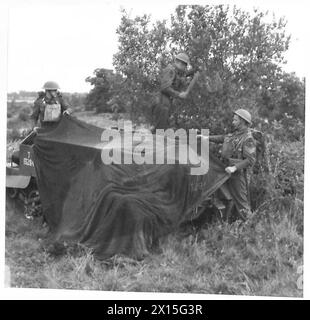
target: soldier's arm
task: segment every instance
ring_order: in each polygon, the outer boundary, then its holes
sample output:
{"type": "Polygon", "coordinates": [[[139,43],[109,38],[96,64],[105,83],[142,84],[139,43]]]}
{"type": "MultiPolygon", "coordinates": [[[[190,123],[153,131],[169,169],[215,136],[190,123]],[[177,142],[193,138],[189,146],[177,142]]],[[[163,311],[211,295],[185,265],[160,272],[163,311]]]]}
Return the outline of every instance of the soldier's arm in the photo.
{"type": "Polygon", "coordinates": [[[204,65],[200,63],[193,65],[192,66],[189,70],[186,71],[186,77],[190,77],[194,76],[195,73],[199,72],[206,71],[206,69],[205,65],[204,65]]]}
{"type": "Polygon", "coordinates": [[[186,77],[190,77],[194,76],[194,74],[198,71],[196,69],[192,69],[187,71],[186,71],[185,75],[186,77]]]}
{"type": "Polygon", "coordinates": [[[219,143],[223,143],[224,141],[225,135],[218,135],[204,136],[200,134],[198,136],[202,137],[204,139],[209,139],[209,142],[219,143]]]}
{"type": "Polygon", "coordinates": [[[178,98],[179,98],[180,92],[175,90],[171,87],[167,87],[169,88],[166,88],[160,91],[163,93],[171,97],[178,98]]]}
{"type": "Polygon", "coordinates": [[[225,136],[223,135],[211,135],[209,136],[209,140],[210,142],[219,143],[223,143],[224,141],[225,136]]]}
{"type": "Polygon", "coordinates": [[[256,155],[256,146],[253,138],[249,138],[244,142],[243,147],[243,154],[244,160],[241,161],[236,164],[235,165],[237,169],[237,170],[241,170],[253,165],[255,163],[256,155]]]}
{"type": "Polygon", "coordinates": [[[32,121],[32,127],[35,127],[37,125],[39,117],[40,110],[40,106],[43,102],[43,100],[39,98],[37,99],[36,99],[34,103],[32,115],[31,113],[30,117],[32,121]]]}
{"type": "Polygon", "coordinates": [[[72,111],[71,107],[68,102],[64,99],[60,93],[58,95],[59,102],[61,106],[61,112],[63,113],[64,111],[68,111],[68,113],[71,113],[72,111]]]}

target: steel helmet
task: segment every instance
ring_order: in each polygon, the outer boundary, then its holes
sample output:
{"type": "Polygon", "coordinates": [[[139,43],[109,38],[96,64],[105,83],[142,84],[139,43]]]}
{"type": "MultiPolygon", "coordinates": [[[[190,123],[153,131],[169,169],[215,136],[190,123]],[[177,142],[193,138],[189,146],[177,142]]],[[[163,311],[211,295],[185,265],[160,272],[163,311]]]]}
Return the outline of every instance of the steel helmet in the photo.
{"type": "Polygon", "coordinates": [[[43,85],[43,89],[48,90],[55,90],[60,89],[59,85],[57,85],[59,84],[53,81],[48,81],[43,85]]]}
{"type": "Polygon", "coordinates": [[[180,53],[176,55],[175,58],[176,59],[177,59],[187,64],[191,63],[190,62],[188,55],[185,53],[180,53]]]}
{"type": "Polygon", "coordinates": [[[251,119],[251,115],[247,110],[243,109],[239,109],[237,110],[233,113],[237,115],[241,118],[244,119],[247,123],[251,124],[252,123],[251,119]]]}

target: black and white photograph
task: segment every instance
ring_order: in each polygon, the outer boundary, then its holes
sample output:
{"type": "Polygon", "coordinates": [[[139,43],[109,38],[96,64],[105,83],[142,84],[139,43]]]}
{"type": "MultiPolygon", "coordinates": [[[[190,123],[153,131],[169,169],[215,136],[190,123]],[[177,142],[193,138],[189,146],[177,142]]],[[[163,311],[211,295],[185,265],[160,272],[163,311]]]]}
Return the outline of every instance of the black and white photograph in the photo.
{"type": "Polygon", "coordinates": [[[136,294],[183,294],[201,299],[211,297],[304,298],[304,208],[306,103],[306,45],[309,38],[307,1],[173,1],[92,1],[10,1],[1,8],[1,37],[5,39],[4,61],[3,102],[1,116],[3,123],[3,158],[6,162],[3,211],[5,258],[3,262],[5,289],[55,289],[67,292],[98,292],[136,294]]]}

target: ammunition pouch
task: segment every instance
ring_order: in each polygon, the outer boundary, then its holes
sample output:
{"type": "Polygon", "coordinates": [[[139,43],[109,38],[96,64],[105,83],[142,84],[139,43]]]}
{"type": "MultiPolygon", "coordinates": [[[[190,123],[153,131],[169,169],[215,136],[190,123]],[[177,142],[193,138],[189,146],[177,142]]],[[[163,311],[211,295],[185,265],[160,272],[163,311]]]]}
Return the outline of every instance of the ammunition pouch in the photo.
{"type": "Polygon", "coordinates": [[[57,122],[60,120],[61,114],[61,105],[57,102],[58,103],[50,104],[46,104],[45,107],[43,122],[57,122]]]}

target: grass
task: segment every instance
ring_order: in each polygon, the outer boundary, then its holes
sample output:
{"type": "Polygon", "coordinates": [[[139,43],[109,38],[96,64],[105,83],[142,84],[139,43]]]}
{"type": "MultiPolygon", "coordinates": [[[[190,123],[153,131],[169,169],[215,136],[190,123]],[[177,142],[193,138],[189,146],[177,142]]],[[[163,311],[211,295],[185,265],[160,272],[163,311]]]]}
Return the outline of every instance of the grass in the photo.
{"type": "Polygon", "coordinates": [[[122,256],[116,256],[104,261],[96,261],[88,249],[77,245],[67,246],[62,255],[56,256],[49,251],[49,242],[45,238],[45,231],[39,218],[31,221],[26,219],[14,203],[8,201],[6,215],[6,264],[10,266],[12,287],[69,289],[138,292],[164,292],[242,295],[302,297],[302,290],[298,289],[297,282],[300,275],[297,271],[302,264],[303,250],[303,242],[302,235],[298,233],[296,227],[289,218],[285,218],[278,224],[270,223],[258,213],[243,225],[216,222],[192,233],[185,238],[178,234],[174,234],[162,240],[160,253],[153,253],[141,262],[122,256]]]}
{"type": "Polygon", "coordinates": [[[116,123],[113,119],[113,115],[108,113],[100,113],[98,114],[92,111],[86,111],[82,112],[77,112],[72,115],[76,116],[79,120],[84,121],[93,125],[103,128],[107,127],[111,127],[117,125],[117,121],[116,123]]]}

